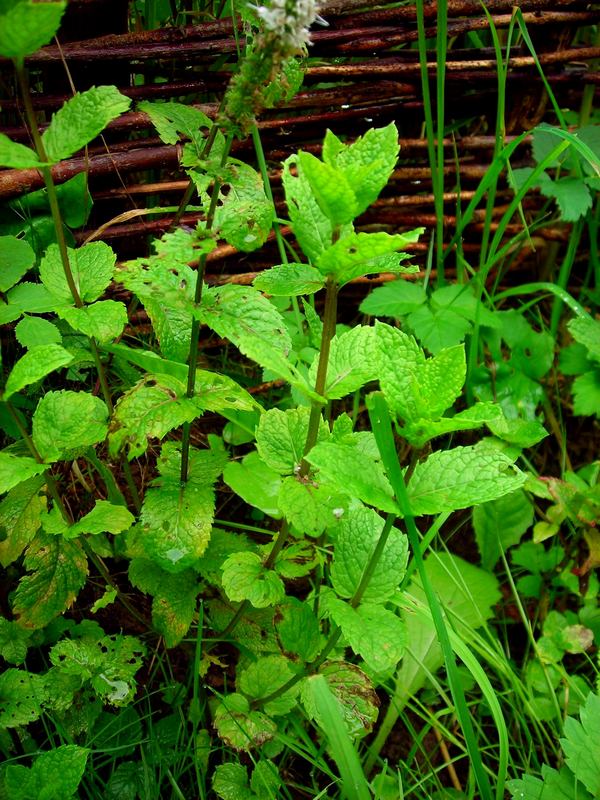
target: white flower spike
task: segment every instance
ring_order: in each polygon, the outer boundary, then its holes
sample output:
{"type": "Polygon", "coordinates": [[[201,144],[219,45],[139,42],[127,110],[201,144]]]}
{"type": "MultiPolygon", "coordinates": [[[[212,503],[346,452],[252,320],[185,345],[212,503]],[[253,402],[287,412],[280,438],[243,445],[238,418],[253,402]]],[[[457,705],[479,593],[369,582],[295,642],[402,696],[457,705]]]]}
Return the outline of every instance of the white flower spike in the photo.
{"type": "Polygon", "coordinates": [[[302,49],[304,45],[311,45],[309,28],[315,22],[322,25],[329,24],[318,15],[318,4],[312,0],[271,0],[270,4],[254,6],[266,29],[271,32],[276,33],[286,47],[293,50],[302,49]]]}

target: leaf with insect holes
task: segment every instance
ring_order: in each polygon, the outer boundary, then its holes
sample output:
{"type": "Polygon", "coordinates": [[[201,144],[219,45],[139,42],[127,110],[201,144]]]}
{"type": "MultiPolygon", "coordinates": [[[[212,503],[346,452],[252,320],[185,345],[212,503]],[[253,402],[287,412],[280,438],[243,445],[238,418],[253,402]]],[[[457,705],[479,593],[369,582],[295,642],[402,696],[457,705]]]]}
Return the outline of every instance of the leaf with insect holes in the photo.
{"type": "Polygon", "coordinates": [[[352,222],[358,214],[358,202],[353,188],[341,171],[321,161],[309,152],[299,151],[298,156],[298,162],[320,209],[335,227],[352,222]]]}
{"type": "MultiPolygon", "coordinates": [[[[370,561],[384,526],[384,521],[374,510],[360,506],[350,510],[341,518],[337,531],[331,575],[332,585],[338,595],[343,598],[352,598],[370,561]]],[[[407,537],[395,528],[392,529],[362,597],[364,602],[373,603],[386,603],[404,577],[408,559],[408,548],[407,537]]]]}
{"type": "Polygon", "coordinates": [[[140,516],[139,536],[145,555],[169,573],[179,573],[190,567],[202,556],[209,542],[214,517],[215,501],[214,483],[223,470],[227,460],[226,452],[191,448],[187,482],[181,483],[181,454],[180,443],[168,442],[163,445],[158,462],[160,477],[155,480],[145,496],[140,516]]]}
{"type": "Polygon", "coordinates": [[[102,344],[107,343],[119,337],[127,323],[127,309],[123,303],[111,300],[106,300],[93,303],[82,308],[70,307],[57,308],[58,317],[64,320],[75,330],[95,339],[102,344]]]}
{"type": "Polygon", "coordinates": [[[2,3],[0,9],[4,13],[0,14],[0,55],[19,61],[35,52],[44,45],[49,43],[59,28],[62,16],[67,4],[63,2],[48,2],[40,3],[33,0],[19,0],[18,2],[2,3]]]}
{"type": "Polygon", "coordinates": [[[47,468],[45,464],[41,464],[31,457],[23,456],[19,456],[11,452],[4,451],[0,451],[0,493],[4,493],[9,491],[19,484],[34,476],[38,475],[47,468]]]}
{"type": "Polygon", "coordinates": [[[7,379],[2,400],[7,401],[13,394],[17,393],[27,386],[39,381],[56,370],[66,366],[74,359],[70,353],[58,344],[45,344],[32,348],[16,362],[7,379]]]}
{"type": "MultiPolygon", "coordinates": [[[[287,659],[279,655],[273,655],[260,658],[252,663],[238,674],[236,684],[237,689],[252,700],[260,700],[281,688],[294,674],[287,659]]],[[[278,716],[288,714],[295,706],[299,688],[297,684],[275,699],[262,706],[264,712],[270,716],[278,716]]]]}
{"type": "Polygon", "coordinates": [[[26,725],[36,720],[42,715],[43,704],[48,698],[48,689],[46,685],[45,676],[15,668],[3,669],[0,675],[0,729],[14,728],[26,725]]]}
{"type": "Polygon", "coordinates": [[[130,561],[128,575],[131,582],[137,589],[152,596],[152,623],[154,628],[164,639],[165,647],[170,648],[176,647],[187,633],[192,622],[196,608],[196,599],[200,588],[195,570],[190,569],[174,574],[167,572],[149,559],[134,558],[130,561]]]}
{"type": "MultiPolygon", "coordinates": [[[[339,399],[355,391],[378,377],[378,350],[375,329],[371,327],[358,325],[349,330],[335,336],[331,340],[324,395],[328,400],[339,399]]],[[[314,359],[309,372],[309,381],[313,386],[316,380],[318,365],[318,359],[314,359]]]]}
{"type": "Polygon", "coordinates": [[[47,392],[39,402],[33,416],[32,431],[33,442],[41,457],[47,463],[67,458],[73,458],[82,453],[90,446],[104,440],[108,431],[107,420],[108,414],[106,406],[102,400],[87,393],[64,390],[47,392]]]}
{"type": "Polygon", "coordinates": [[[31,768],[20,765],[8,765],[5,775],[5,784],[7,792],[7,800],[61,800],[74,797],[82,779],[90,750],[86,748],[71,744],[72,745],[61,745],[36,757],[31,768]]]}
{"type": "Polygon", "coordinates": [[[0,563],[4,568],[14,562],[33,539],[41,524],[41,514],[46,508],[46,497],[40,492],[46,483],[42,476],[34,476],[18,484],[5,497],[0,504],[0,563]]]}
{"type": "Polygon", "coordinates": [[[408,244],[416,241],[424,229],[420,228],[409,233],[392,235],[383,232],[369,233],[352,233],[339,239],[322,253],[315,264],[323,275],[332,275],[340,286],[365,275],[378,272],[415,272],[418,268],[401,266],[401,262],[408,258],[408,254],[398,252],[408,244]]]}
{"type": "Polygon", "coordinates": [[[319,270],[309,265],[300,263],[290,263],[273,267],[262,272],[254,279],[253,286],[268,295],[275,296],[295,296],[313,294],[325,286],[325,281],[319,270]]]}
{"type": "Polygon", "coordinates": [[[31,269],[35,262],[35,252],[27,242],[14,236],[0,236],[0,292],[6,292],[19,281],[28,270],[31,269]]]}
{"type": "Polygon", "coordinates": [[[66,541],[61,538],[38,535],[28,548],[25,555],[24,564],[28,574],[21,578],[14,595],[13,604],[13,611],[21,625],[26,628],[41,629],[70,607],[84,584],[87,576],[87,558],[80,544],[76,541],[66,541]]]}
{"type": "Polygon", "coordinates": [[[70,157],[98,136],[108,123],[130,108],[131,100],[119,92],[116,87],[107,85],[91,88],[70,98],[53,116],[49,125],[42,135],[42,141],[48,157],[54,163],[70,157]]]}
{"type": "Polygon", "coordinates": [[[272,570],[265,569],[259,555],[249,552],[239,552],[231,554],[224,563],[222,581],[224,590],[231,601],[238,602],[247,600],[256,608],[265,608],[281,601],[285,595],[284,585],[280,577],[272,570]]]}
{"type": "MultiPolygon", "coordinates": [[[[258,453],[262,459],[270,468],[283,475],[294,473],[300,464],[305,448],[309,425],[310,409],[305,407],[282,410],[278,409],[271,409],[261,415],[256,431],[256,440],[258,453]]],[[[318,440],[328,439],[328,432],[327,425],[322,422],[319,427],[318,434],[318,440]]]]}
{"type": "MultiPolygon", "coordinates": [[[[116,256],[113,250],[103,242],[91,242],[75,250],[67,247],[72,274],[75,285],[82,301],[88,303],[97,300],[107,287],[112,279],[116,261],[116,256]]],[[[40,264],[40,276],[44,285],[51,295],[62,303],[73,303],[73,297],[66,278],[58,246],[53,243],[47,250],[40,264]]]]}
{"type": "Polygon", "coordinates": [[[247,751],[253,748],[258,747],[273,739],[277,731],[277,724],[262,712],[250,710],[250,704],[244,696],[238,693],[232,693],[222,697],[214,712],[213,723],[219,737],[229,746],[238,751],[247,751]]]}
{"type": "Polygon", "coordinates": [[[250,166],[233,158],[228,163],[222,176],[222,184],[214,218],[214,227],[230,245],[243,252],[252,252],[264,244],[270,231],[274,216],[273,204],[266,195],[260,174],[250,166]]]}

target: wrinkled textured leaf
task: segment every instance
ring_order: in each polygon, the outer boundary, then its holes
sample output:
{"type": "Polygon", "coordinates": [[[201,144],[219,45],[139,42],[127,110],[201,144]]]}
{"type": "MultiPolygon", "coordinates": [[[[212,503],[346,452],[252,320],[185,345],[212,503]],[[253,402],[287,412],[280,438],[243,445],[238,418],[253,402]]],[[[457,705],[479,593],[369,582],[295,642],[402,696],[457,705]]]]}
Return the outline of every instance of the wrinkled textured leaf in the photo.
{"type": "Polygon", "coordinates": [[[246,768],[240,764],[234,763],[224,763],[216,766],[212,780],[212,788],[216,795],[223,800],[256,800],[256,796],[248,784],[248,777],[246,768]]]}
{"type": "Polygon", "coordinates": [[[356,278],[376,272],[413,272],[417,269],[413,267],[402,267],[401,262],[408,258],[407,253],[397,253],[409,243],[416,241],[424,229],[420,228],[405,234],[390,235],[384,232],[366,233],[352,233],[338,240],[324,251],[315,263],[322,275],[333,275],[337,283],[343,285],[356,278]]]}
{"type": "Polygon", "coordinates": [[[46,498],[40,492],[45,483],[44,478],[35,476],[19,484],[0,502],[0,563],[4,568],[17,559],[36,534],[41,524],[40,516],[46,507],[46,498]]]}
{"type": "Polygon", "coordinates": [[[30,350],[16,362],[6,381],[3,399],[8,400],[12,395],[21,391],[24,387],[37,382],[54,371],[69,364],[72,360],[72,355],[59,344],[47,344],[35,347],[30,350]]]}
{"type": "Polygon", "coordinates": [[[40,464],[31,457],[23,456],[18,456],[13,453],[5,451],[0,451],[0,493],[8,492],[23,481],[25,481],[33,476],[38,475],[46,469],[46,465],[40,464]]]}
{"type": "Polygon", "coordinates": [[[47,698],[47,690],[44,676],[14,668],[9,668],[0,673],[0,729],[16,727],[28,724],[41,716],[43,703],[47,698]]]}
{"type": "Polygon", "coordinates": [[[600,321],[586,317],[575,317],[569,322],[567,326],[571,334],[575,340],[586,347],[590,357],[596,360],[600,360],[600,321]]]}
{"type": "Polygon", "coordinates": [[[22,664],[26,657],[29,646],[30,632],[23,629],[17,622],[8,620],[0,616],[0,656],[9,663],[14,664],[22,664]]]}
{"type": "Polygon", "coordinates": [[[10,305],[19,310],[16,316],[10,317],[10,320],[15,319],[22,313],[43,313],[54,311],[57,305],[57,301],[43,285],[26,282],[21,282],[8,291],[7,297],[10,305]]]}
{"type": "Polygon", "coordinates": [[[158,102],[142,101],[136,105],[139,111],[148,114],[162,141],[167,144],[175,144],[180,140],[180,133],[197,146],[201,146],[204,141],[204,132],[212,127],[212,122],[201,109],[174,102],[158,102]]]}
{"type": "MultiPolygon", "coordinates": [[[[334,336],[331,341],[324,395],[327,399],[339,399],[355,391],[370,381],[378,378],[378,353],[375,329],[367,326],[357,326],[339,335],[334,336]]],[[[309,371],[309,380],[313,386],[316,379],[318,359],[315,359],[309,371]]]]}
{"type": "Polygon", "coordinates": [[[303,251],[314,263],[321,253],[331,244],[333,228],[332,223],[320,208],[300,165],[296,155],[291,155],[283,164],[282,180],[286,197],[289,215],[294,233],[303,251]],[[297,175],[292,175],[292,168],[296,168],[297,175]]]}
{"type": "Polygon", "coordinates": [[[357,199],[353,188],[341,171],[321,161],[312,154],[301,151],[298,154],[298,162],[308,182],[320,209],[334,225],[340,225],[352,222],[359,212],[357,199]]]}
{"type": "MultiPolygon", "coordinates": [[[[236,688],[252,700],[263,698],[282,687],[294,674],[287,659],[278,655],[260,658],[241,671],[237,677],[236,688]]],[[[286,715],[294,708],[299,688],[297,684],[277,698],[263,705],[264,712],[270,716],[286,715]]]]}
{"type": "Polygon", "coordinates": [[[66,7],[66,2],[33,2],[33,0],[21,0],[3,8],[4,13],[0,17],[0,55],[8,58],[20,60],[36,51],[51,40],[59,27],[62,15],[66,7]]]}
{"type": "Polygon", "coordinates": [[[278,265],[262,272],[254,279],[253,284],[259,290],[271,296],[293,296],[313,294],[325,286],[325,280],[318,270],[312,266],[300,263],[278,265]]]}
{"type": "Polygon", "coordinates": [[[263,608],[276,604],[284,598],[285,590],[281,578],[272,570],[265,570],[259,555],[248,552],[230,554],[223,566],[223,587],[229,599],[235,602],[240,602],[247,600],[256,608],[263,608]]]}
{"type": "Polygon", "coordinates": [[[318,655],[324,643],[324,639],[320,631],[319,623],[310,605],[293,597],[287,597],[282,605],[278,608],[275,619],[278,636],[284,653],[299,655],[304,661],[311,661],[318,655]]]}
{"type": "Polygon", "coordinates": [[[66,320],[73,329],[88,336],[92,337],[102,344],[112,341],[121,335],[127,322],[127,311],[124,303],[111,300],[105,300],[94,303],[83,308],[65,307],[57,309],[58,316],[62,319],[66,320]]]}
{"type": "MultiPolygon", "coordinates": [[[[116,256],[113,250],[103,242],[91,242],[77,249],[68,248],[69,261],[75,285],[82,301],[88,303],[97,300],[108,286],[112,278],[116,261],[116,256]]],[[[52,296],[63,303],[73,303],[73,298],[66,279],[58,245],[52,244],[48,248],[40,263],[40,277],[45,287],[52,296]]]]}
{"type": "Polygon", "coordinates": [[[84,452],[87,447],[103,440],[107,433],[107,410],[103,401],[98,398],[84,392],[65,391],[49,391],[40,401],[33,416],[32,431],[33,442],[45,462],[52,462],[84,452]]]}
{"type": "Polygon", "coordinates": [[[214,713],[213,722],[219,736],[226,744],[236,750],[249,750],[254,747],[259,747],[272,739],[277,731],[277,724],[260,711],[250,711],[248,700],[239,693],[232,693],[222,698],[214,713]]]}
{"type": "Polygon", "coordinates": [[[344,513],[348,504],[348,496],[344,494],[334,487],[325,483],[317,483],[313,480],[301,479],[291,476],[282,481],[277,502],[279,509],[297,532],[313,537],[318,537],[327,528],[335,524],[340,515],[344,513]]]}
{"type": "Polygon", "coordinates": [[[21,279],[26,272],[32,267],[35,261],[35,252],[27,242],[14,236],[0,236],[0,291],[5,292],[21,279]]]}
{"type": "Polygon", "coordinates": [[[74,95],[53,115],[49,126],[42,135],[43,144],[49,159],[54,162],[68,158],[89,143],[105,128],[107,124],[129,108],[132,101],[120,93],[114,86],[107,86],[92,87],[86,91],[74,95]]]}
{"type": "Polygon", "coordinates": [[[600,416],[600,369],[594,369],[576,378],[572,388],[574,401],[573,406],[573,410],[576,415],[589,416],[600,416]]]}
{"type": "Polygon", "coordinates": [[[519,490],[490,502],[476,506],[473,510],[473,524],[477,543],[481,556],[482,565],[484,569],[492,570],[503,552],[520,541],[523,535],[533,523],[534,512],[532,504],[523,490],[519,490]]]}
{"type": "Polygon", "coordinates": [[[77,790],[85,770],[89,749],[73,745],[61,745],[36,757],[31,768],[26,768],[20,765],[7,767],[6,782],[9,800],[64,800],[73,796],[77,790]]]}
{"type": "Polygon", "coordinates": [[[253,252],[265,242],[270,231],[274,215],[273,203],[266,196],[260,174],[247,164],[236,160],[229,160],[224,178],[224,191],[220,196],[221,203],[217,205],[214,221],[215,229],[219,231],[229,244],[242,252],[253,252]]]}
{"type": "MultiPolygon", "coordinates": [[[[303,407],[285,410],[271,409],[262,415],[256,430],[256,440],[258,453],[264,462],[272,469],[282,474],[293,474],[297,469],[302,459],[307,438],[310,409],[303,407]]],[[[324,423],[320,425],[318,439],[322,440],[328,437],[327,425],[324,423]]]]}

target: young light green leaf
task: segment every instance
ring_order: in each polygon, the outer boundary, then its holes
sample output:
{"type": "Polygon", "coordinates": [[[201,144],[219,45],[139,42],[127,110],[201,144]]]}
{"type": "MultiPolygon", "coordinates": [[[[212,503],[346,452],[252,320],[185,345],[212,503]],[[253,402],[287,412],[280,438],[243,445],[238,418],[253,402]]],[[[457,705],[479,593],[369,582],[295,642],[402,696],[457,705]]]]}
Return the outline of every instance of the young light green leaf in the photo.
{"type": "Polygon", "coordinates": [[[587,317],[574,317],[567,325],[568,329],[575,340],[586,347],[591,358],[600,362],[600,321],[587,317]]]}
{"type": "Polygon", "coordinates": [[[52,322],[40,317],[35,317],[27,316],[19,322],[15,328],[15,335],[17,339],[22,346],[30,349],[38,346],[50,344],[60,344],[62,340],[61,334],[57,328],[52,322]]]}
{"type": "MultiPolygon", "coordinates": [[[[0,166],[19,169],[38,168],[43,165],[34,150],[22,144],[13,141],[4,134],[0,133],[0,166]]],[[[2,25],[0,17],[0,27],[2,25]]],[[[0,40],[2,35],[0,32],[0,40]]]]}
{"type": "Polygon", "coordinates": [[[14,236],[0,236],[0,292],[6,292],[23,277],[23,275],[35,264],[35,252],[27,242],[14,236]]]}
{"type": "Polygon", "coordinates": [[[32,427],[33,442],[44,461],[48,463],[76,455],[85,451],[88,446],[98,443],[106,437],[108,429],[107,422],[108,413],[104,402],[98,398],[83,392],[64,391],[49,391],[39,402],[33,416],[32,427]]]}
{"type": "Polygon", "coordinates": [[[356,278],[376,272],[413,272],[417,269],[413,267],[402,267],[400,263],[408,257],[407,253],[397,253],[409,243],[416,241],[424,229],[420,228],[405,234],[390,235],[384,232],[368,233],[350,233],[329,246],[318,258],[316,265],[322,275],[332,275],[340,286],[356,278]]]}
{"type": "Polygon", "coordinates": [[[105,300],[96,302],[82,308],[70,307],[58,307],[57,312],[58,316],[63,319],[75,330],[95,339],[101,344],[109,342],[119,337],[127,323],[127,311],[124,303],[111,300],[105,300]]]}
{"type": "Polygon", "coordinates": [[[196,598],[200,589],[195,571],[190,569],[174,574],[165,571],[151,560],[140,558],[134,558],[130,561],[128,575],[132,584],[141,591],[152,596],[152,625],[163,637],[166,648],[176,647],[187,633],[192,622],[196,607],[196,598]]]}
{"type": "Polygon", "coordinates": [[[467,507],[491,501],[515,491],[523,485],[527,476],[514,466],[513,460],[498,450],[491,448],[483,441],[474,446],[460,447],[432,453],[427,459],[416,466],[407,488],[411,509],[415,516],[426,514],[435,514],[467,507]]]}
{"type": "Polygon", "coordinates": [[[7,451],[0,451],[0,493],[8,492],[14,487],[33,476],[38,475],[46,469],[46,465],[40,464],[31,457],[17,455],[7,451]]]}
{"type": "Polygon", "coordinates": [[[14,562],[21,554],[34,537],[41,524],[40,517],[46,506],[46,499],[41,490],[45,483],[44,477],[34,476],[16,485],[0,503],[0,564],[5,567],[14,562]]]}
{"type": "Polygon", "coordinates": [[[600,755],[596,744],[600,736],[600,698],[598,694],[590,693],[580,711],[580,722],[569,716],[564,725],[564,737],[560,741],[566,757],[566,763],[576,777],[595,798],[600,792],[600,755]]]}
{"type": "Polygon", "coordinates": [[[63,13],[66,7],[66,2],[57,2],[53,1],[40,3],[33,0],[19,0],[10,4],[3,4],[0,20],[0,55],[19,61],[30,55],[49,42],[58,30],[63,13]]]}
{"type": "MultiPolygon", "coordinates": [[[[258,700],[276,691],[288,681],[294,674],[287,659],[279,655],[274,655],[260,658],[241,671],[237,677],[236,688],[252,700],[258,700]]],[[[297,683],[296,685],[274,700],[267,703],[263,706],[264,712],[272,717],[288,714],[295,706],[299,688],[297,683]]]]}
{"type": "Polygon", "coordinates": [[[68,529],[67,538],[74,538],[82,534],[99,534],[103,533],[118,534],[130,528],[135,519],[126,507],[112,504],[108,501],[98,500],[92,510],[68,529]]]}
{"type": "Polygon", "coordinates": [[[477,543],[480,553],[483,568],[492,571],[503,552],[520,541],[523,535],[533,523],[533,507],[531,502],[524,491],[520,489],[514,492],[490,502],[476,506],[473,510],[473,524],[477,543]]]}
{"type": "Polygon", "coordinates": [[[293,597],[287,597],[282,605],[278,607],[275,620],[278,636],[284,653],[295,654],[305,661],[311,661],[316,657],[322,648],[324,641],[320,630],[319,623],[312,609],[308,604],[293,597]]]}
{"type": "Polygon", "coordinates": [[[430,439],[456,431],[477,429],[485,424],[491,429],[497,422],[501,422],[504,418],[500,407],[490,402],[477,403],[451,417],[442,417],[436,420],[422,419],[397,427],[403,436],[416,448],[421,449],[430,439]]]}
{"type": "Polygon", "coordinates": [[[160,476],[146,493],[140,516],[140,540],[146,555],[167,572],[179,573],[191,566],[202,556],[209,542],[214,515],[215,499],[213,484],[222,471],[227,459],[225,452],[191,449],[188,479],[183,485],[180,478],[181,461],[180,444],[173,442],[168,442],[163,445],[158,464],[160,476]]]}
{"type": "MultiPolygon", "coordinates": [[[[358,587],[366,568],[369,563],[384,526],[384,521],[374,510],[359,506],[349,511],[342,517],[338,526],[331,574],[332,586],[341,598],[352,598],[358,587]]],[[[370,579],[363,596],[364,603],[383,603],[387,602],[402,580],[405,573],[408,559],[408,548],[407,537],[398,530],[393,528],[370,579]]]]}
{"type": "Polygon", "coordinates": [[[72,355],[59,344],[45,344],[33,348],[17,361],[7,379],[2,400],[7,401],[13,394],[17,393],[26,386],[35,383],[56,370],[69,364],[72,360],[72,355]]]}
{"type": "Polygon", "coordinates": [[[244,696],[238,693],[233,693],[224,696],[214,712],[213,723],[220,738],[229,746],[236,750],[248,750],[260,746],[273,739],[277,729],[276,723],[260,711],[251,711],[248,701],[244,696]]]}
{"type": "Polygon", "coordinates": [[[61,745],[36,757],[31,768],[8,765],[5,779],[8,792],[8,800],[58,800],[74,797],[83,776],[88,758],[89,749],[74,745],[61,745]]]}
{"type": "Polygon", "coordinates": [[[312,537],[318,537],[329,527],[335,524],[340,515],[344,513],[348,505],[348,496],[344,494],[334,487],[325,483],[317,483],[313,480],[304,480],[290,475],[281,482],[278,499],[278,506],[288,522],[297,532],[312,537]]]}
{"type": "MultiPolygon", "coordinates": [[[[293,474],[297,469],[302,459],[307,438],[310,410],[304,406],[283,411],[279,409],[271,409],[262,414],[256,432],[256,440],[258,453],[264,462],[272,469],[281,474],[293,474]]],[[[323,423],[319,426],[318,441],[328,438],[327,426],[323,423]]]]}
{"type": "Polygon", "coordinates": [[[85,582],[87,574],[87,559],[79,543],[75,541],[67,541],[60,538],[38,535],[27,549],[24,562],[28,574],[21,578],[14,595],[13,610],[21,626],[27,628],[42,629],[57,616],[69,608],[85,582]]]}
{"type": "Polygon", "coordinates": [[[298,263],[292,263],[276,266],[262,272],[254,279],[253,284],[257,289],[271,296],[295,296],[313,294],[325,286],[324,278],[316,268],[306,264],[298,263]]]}
{"type": "Polygon", "coordinates": [[[230,555],[225,562],[223,568],[223,587],[229,599],[235,602],[240,602],[247,600],[256,608],[264,608],[276,604],[282,600],[285,594],[284,586],[280,577],[272,570],[264,570],[261,558],[257,554],[248,552],[241,552],[230,555]]]}
{"type": "Polygon", "coordinates": [[[278,506],[278,496],[281,484],[281,476],[265,464],[257,452],[253,451],[243,458],[241,462],[232,461],[227,464],[223,474],[223,479],[226,484],[247,503],[259,509],[270,516],[277,518],[281,516],[278,506]]]}
{"type": "Polygon", "coordinates": [[[360,309],[362,313],[374,316],[400,318],[414,311],[427,302],[427,295],[421,283],[414,283],[401,279],[389,282],[375,289],[361,302],[360,309]]]}
{"type": "Polygon", "coordinates": [[[505,417],[503,413],[498,416],[485,421],[488,428],[493,434],[504,441],[522,448],[532,447],[546,437],[548,433],[541,423],[536,420],[529,420],[517,418],[511,419],[505,417]]]}
{"type": "Polygon", "coordinates": [[[359,212],[357,198],[351,185],[341,171],[321,161],[310,153],[299,151],[298,156],[298,162],[308,182],[321,211],[326,215],[333,225],[340,225],[352,222],[359,212]]]}
{"type": "MultiPolygon", "coordinates": [[[[341,398],[355,391],[370,381],[375,380],[378,376],[378,349],[375,328],[360,325],[333,337],[330,344],[330,350],[324,395],[328,400],[341,398]]],[[[309,371],[309,382],[314,385],[317,373],[318,359],[315,359],[309,371]]]]}
{"type": "MultiPolygon", "coordinates": [[[[108,286],[112,278],[116,261],[116,256],[113,250],[103,242],[91,242],[75,250],[68,247],[69,260],[75,284],[82,301],[89,303],[98,299],[108,286]]],[[[50,294],[62,303],[73,303],[73,298],[66,279],[58,245],[52,244],[47,250],[40,264],[40,276],[44,285],[50,294]]]]}
{"type": "Polygon", "coordinates": [[[70,157],[98,136],[107,124],[129,108],[132,101],[123,95],[113,86],[90,87],[91,88],[70,98],[52,117],[50,124],[43,134],[42,139],[47,156],[53,163],[70,157]]]}

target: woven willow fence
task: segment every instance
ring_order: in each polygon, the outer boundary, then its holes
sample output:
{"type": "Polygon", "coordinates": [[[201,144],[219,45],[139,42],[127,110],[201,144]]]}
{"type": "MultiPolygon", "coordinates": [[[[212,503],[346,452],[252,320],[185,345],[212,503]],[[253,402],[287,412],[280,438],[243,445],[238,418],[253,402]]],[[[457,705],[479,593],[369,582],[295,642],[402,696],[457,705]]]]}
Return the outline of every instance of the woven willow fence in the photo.
{"type": "MultiPolygon", "coordinates": [[[[321,7],[329,26],[315,31],[302,90],[287,104],[263,114],[259,126],[281,215],[285,215],[280,192],[279,162],[300,147],[316,152],[327,127],[349,139],[395,119],[401,135],[400,162],[384,194],[360,221],[367,228],[375,224],[393,232],[423,224],[429,232],[413,249],[417,263],[424,265],[436,219],[424,119],[416,8],[412,4],[400,6],[367,0],[332,0],[321,7]]],[[[234,31],[231,19],[139,32],[128,31],[128,3],[111,0],[71,0],[58,42],[27,58],[41,127],[73,91],[111,82],[135,101],[169,99],[192,103],[213,117],[237,58],[241,31],[234,31]]],[[[167,229],[169,217],[147,217],[139,212],[150,205],[177,205],[188,183],[178,165],[181,147],[162,144],[144,113],[134,110],[119,117],[87,151],[53,168],[55,182],[61,183],[86,170],[95,206],[87,228],[76,233],[79,242],[101,235],[124,258],[144,253],[149,237],[167,229]]],[[[444,183],[443,204],[446,239],[451,237],[461,207],[469,201],[492,159],[497,98],[497,60],[493,48],[473,46],[493,23],[501,39],[513,19],[513,0],[491,0],[484,11],[479,0],[450,0],[448,7],[445,94],[444,183]]],[[[540,65],[525,45],[511,49],[507,75],[506,142],[544,120],[556,122],[540,73],[541,67],[560,107],[578,110],[585,87],[599,83],[600,49],[592,39],[593,25],[600,21],[600,9],[580,0],[524,0],[519,5],[540,65]]],[[[212,254],[208,280],[248,282],[265,265],[279,262],[275,249],[267,245],[259,254],[242,255],[223,245],[212,254]]],[[[8,62],[2,64],[0,130],[21,142],[29,140],[8,62]]],[[[538,227],[532,246],[522,249],[511,268],[531,271],[539,263],[545,246],[559,247],[569,236],[565,226],[538,227]]],[[[37,170],[0,170],[0,203],[44,186],[37,170]]],[[[434,99],[437,68],[435,44],[437,9],[434,2],[424,8],[429,48],[427,64],[434,99]]],[[[483,222],[477,213],[464,234],[463,250],[468,261],[476,263],[483,222]]],[[[514,194],[506,184],[496,196],[495,219],[501,216],[514,194]]],[[[513,167],[531,163],[527,139],[513,156],[513,167]]],[[[233,154],[252,162],[254,151],[250,142],[238,142],[233,154]]],[[[542,201],[533,195],[526,199],[524,212],[533,214],[542,201]]],[[[520,225],[516,217],[505,233],[513,235],[520,225]]],[[[192,224],[199,216],[188,212],[182,222],[192,224]]]]}

